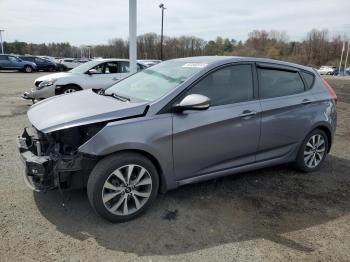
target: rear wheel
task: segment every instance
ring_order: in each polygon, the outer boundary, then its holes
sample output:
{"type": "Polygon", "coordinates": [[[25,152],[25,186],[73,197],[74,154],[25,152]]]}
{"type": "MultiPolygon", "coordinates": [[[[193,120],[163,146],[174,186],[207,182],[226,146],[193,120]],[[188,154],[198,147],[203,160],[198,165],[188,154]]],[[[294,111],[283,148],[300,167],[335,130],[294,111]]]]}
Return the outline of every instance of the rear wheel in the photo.
{"type": "Polygon", "coordinates": [[[135,153],[122,153],[109,156],[101,160],[96,166],[91,173],[88,181],[87,190],[89,201],[95,211],[104,218],[112,222],[124,222],[135,218],[145,212],[150,205],[156,198],[159,186],[159,182],[158,173],[151,161],[142,155],[135,153]]]}
{"type": "Polygon", "coordinates": [[[29,73],[33,72],[33,68],[31,66],[27,65],[24,67],[24,72],[29,73]]]}
{"type": "Polygon", "coordinates": [[[304,140],[299,150],[297,158],[296,165],[299,169],[305,172],[311,172],[317,170],[320,166],[324,160],[328,152],[329,144],[328,138],[324,131],[316,129],[310,133],[304,140]]]}

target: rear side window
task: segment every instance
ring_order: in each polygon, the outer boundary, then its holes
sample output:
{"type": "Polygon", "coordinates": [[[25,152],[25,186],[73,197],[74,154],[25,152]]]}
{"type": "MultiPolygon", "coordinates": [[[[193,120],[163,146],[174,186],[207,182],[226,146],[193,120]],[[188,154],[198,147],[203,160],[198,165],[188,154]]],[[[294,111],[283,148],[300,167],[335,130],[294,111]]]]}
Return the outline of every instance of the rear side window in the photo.
{"type": "Polygon", "coordinates": [[[25,61],[29,61],[33,62],[35,60],[31,57],[20,57],[21,59],[25,61]]]}
{"type": "Polygon", "coordinates": [[[216,106],[248,101],[253,99],[253,83],[252,70],[251,65],[232,65],[218,70],[208,75],[189,90],[188,94],[199,94],[204,95],[210,98],[212,106],[216,106]]]}
{"type": "Polygon", "coordinates": [[[304,84],[298,72],[286,71],[282,70],[258,68],[259,84],[259,93],[261,98],[269,98],[285,96],[296,94],[304,92],[304,84]]]}
{"type": "Polygon", "coordinates": [[[301,74],[302,74],[304,78],[306,83],[306,87],[307,89],[311,89],[313,85],[315,77],[313,74],[305,72],[301,72],[301,74]]]}

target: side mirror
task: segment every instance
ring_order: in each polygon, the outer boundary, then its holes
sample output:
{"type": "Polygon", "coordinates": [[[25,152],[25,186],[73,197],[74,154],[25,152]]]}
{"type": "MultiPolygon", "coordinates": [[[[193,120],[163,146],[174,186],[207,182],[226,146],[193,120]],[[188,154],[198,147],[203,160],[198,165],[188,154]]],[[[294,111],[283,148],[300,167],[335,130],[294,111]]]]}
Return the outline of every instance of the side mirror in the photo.
{"type": "Polygon", "coordinates": [[[210,106],[210,99],[207,97],[203,95],[197,94],[192,94],[188,95],[178,104],[173,107],[174,112],[182,112],[186,110],[205,110],[209,108],[210,106]]]}
{"type": "Polygon", "coordinates": [[[91,69],[87,71],[87,74],[91,75],[96,74],[98,73],[96,69],[91,69]]]}

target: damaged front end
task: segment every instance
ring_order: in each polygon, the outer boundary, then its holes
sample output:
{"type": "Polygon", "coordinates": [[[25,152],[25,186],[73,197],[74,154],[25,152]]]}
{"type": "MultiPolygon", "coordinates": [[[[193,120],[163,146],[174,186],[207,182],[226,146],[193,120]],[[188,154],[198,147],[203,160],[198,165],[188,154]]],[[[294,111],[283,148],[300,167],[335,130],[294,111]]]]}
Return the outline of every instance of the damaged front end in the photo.
{"type": "Polygon", "coordinates": [[[106,124],[99,123],[90,125],[69,128],[46,134],[39,131],[34,127],[29,128],[25,128],[23,134],[18,139],[18,145],[21,157],[25,165],[25,180],[27,185],[32,189],[36,191],[43,192],[54,189],[81,188],[86,186],[88,175],[98,160],[99,157],[83,154],[78,151],[79,146],[83,144],[99,131],[106,124]]]}

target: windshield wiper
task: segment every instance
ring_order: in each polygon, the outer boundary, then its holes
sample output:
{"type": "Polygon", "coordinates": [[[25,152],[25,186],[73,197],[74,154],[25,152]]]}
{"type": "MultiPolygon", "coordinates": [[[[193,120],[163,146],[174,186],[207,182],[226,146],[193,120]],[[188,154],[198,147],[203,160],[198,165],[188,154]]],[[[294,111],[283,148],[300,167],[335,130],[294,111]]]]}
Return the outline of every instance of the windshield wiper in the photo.
{"type": "Polygon", "coordinates": [[[109,95],[121,101],[126,102],[130,102],[130,98],[116,94],[117,93],[112,93],[109,95]]]}
{"type": "Polygon", "coordinates": [[[130,98],[116,94],[117,93],[113,93],[107,94],[104,89],[93,89],[93,91],[100,95],[109,96],[114,98],[120,101],[125,102],[130,102],[130,98]]]}

